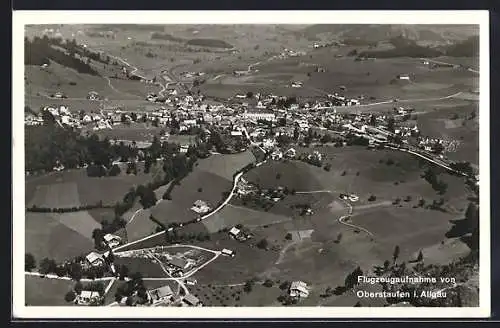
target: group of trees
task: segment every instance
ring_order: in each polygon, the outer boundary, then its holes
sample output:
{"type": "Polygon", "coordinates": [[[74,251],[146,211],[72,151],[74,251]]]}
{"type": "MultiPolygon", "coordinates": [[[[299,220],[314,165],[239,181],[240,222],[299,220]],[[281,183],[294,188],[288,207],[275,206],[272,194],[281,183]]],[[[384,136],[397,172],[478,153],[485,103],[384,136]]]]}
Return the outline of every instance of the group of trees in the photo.
{"type": "MultiPolygon", "coordinates": [[[[47,124],[39,126],[27,126],[25,135],[26,159],[26,170],[31,171],[51,171],[56,164],[61,164],[68,169],[72,169],[90,164],[87,173],[91,176],[102,176],[106,174],[113,158],[121,158],[127,160],[132,154],[131,148],[123,145],[124,144],[112,145],[107,138],[100,140],[98,136],[94,134],[88,136],[84,135],[80,135],[79,131],[68,127],[62,128],[48,121],[47,124]]],[[[51,116],[50,112],[44,111],[46,113],[51,116]]]]}
{"type": "Polygon", "coordinates": [[[444,181],[438,179],[436,172],[430,168],[429,168],[423,173],[422,178],[423,178],[429,183],[430,183],[433,189],[438,192],[438,194],[442,195],[446,193],[448,186],[444,181]]]}
{"type": "Polygon", "coordinates": [[[25,65],[37,65],[50,64],[51,60],[63,66],[74,69],[80,73],[94,75],[100,75],[97,71],[89,65],[89,60],[84,60],[82,55],[79,59],[76,55],[78,53],[72,48],[73,41],[67,41],[65,45],[61,39],[51,39],[46,36],[42,38],[35,36],[32,41],[25,37],[24,44],[25,55],[24,60],[25,65]],[[67,47],[68,51],[61,50],[60,47],[67,47]],[[59,48],[54,47],[54,45],[58,46],[59,48]]]}
{"type": "Polygon", "coordinates": [[[48,213],[64,213],[73,212],[84,211],[97,208],[110,208],[114,206],[110,205],[106,205],[101,202],[103,201],[99,201],[98,203],[91,205],[86,205],[74,207],[62,208],[53,208],[41,207],[34,205],[25,209],[29,212],[48,213]]]}
{"type": "Polygon", "coordinates": [[[140,272],[136,272],[129,276],[131,279],[126,283],[119,286],[115,294],[115,301],[119,302],[125,297],[127,298],[126,303],[129,306],[135,305],[134,303],[137,301],[142,304],[146,303],[148,298],[146,289],[140,272]],[[134,301],[132,298],[135,295],[139,298],[134,301]]]}

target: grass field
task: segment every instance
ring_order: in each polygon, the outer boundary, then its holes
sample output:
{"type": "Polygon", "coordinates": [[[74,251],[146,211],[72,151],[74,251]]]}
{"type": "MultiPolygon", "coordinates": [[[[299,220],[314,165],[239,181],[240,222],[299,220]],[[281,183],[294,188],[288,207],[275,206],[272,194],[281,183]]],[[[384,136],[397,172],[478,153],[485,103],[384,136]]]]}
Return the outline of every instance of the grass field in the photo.
{"type": "Polygon", "coordinates": [[[157,224],[150,220],[149,217],[152,212],[148,209],[139,212],[135,215],[133,220],[127,224],[126,229],[129,242],[136,240],[151,234],[153,231],[154,233],[157,226],[157,224]]]}
{"type": "Polygon", "coordinates": [[[140,272],[144,277],[168,277],[164,272],[159,264],[155,264],[148,259],[140,258],[119,257],[115,257],[114,261],[115,265],[126,265],[129,269],[130,273],[140,272]]]}
{"type": "Polygon", "coordinates": [[[90,216],[98,223],[101,224],[105,219],[108,223],[110,222],[114,219],[115,215],[114,210],[113,208],[97,208],[95,209],[91,209],[87,211],[90,216]]]}
{"type": "Polygon", "coordinates": [[[239,206],[228,205],[222,209],[222,210],[203,221],[203,223],[209,232],[212,233],[216,232],[226,227],[230,228],[238,224],[242,224],[247,227],[253,227],[291,220],[288,217],[267,212],[255,210],[239,206]]]}
{"type": "Polygon", "coordinates": [[[223,155],[217,155],[215,154],[205,159],[200,160],[198,163],[197,169],[211,173],[219,176],[228,180],[232,180],[234,173],[249,164],[255,161],[255,157],[250,150],[237,154],[223,155]]]}
{"type": "Polygon", "coordinates": [[[92,240],[92,231],[97,228],[99,228],[102,226],[86,211],[80,211],[78,212],[65,213],[63,214],[53,213],[52,216],[54,219],[70,229],[75,231],[84,237],[92,240]]]}
{"type": "Polygon", "coordinates": [[[64,298],[66,293],[74,288],[74,282],[72,281],[53,279],[49,279],[25,275],[25,306],[71,306],[75,304],[66,302],[64,298]]]}
{"type": "Polygon", "coordinates": [[[39,207],[60,208],[77,207],[81,205],[81,204],[76,182],[64,182],[45,185],[36,185],[34,195],[30,202],[26,205],[30,207],[35,205],[39,207]]]}
{"type": "Polygon", "coordinates": [[[164,200],[152,209],[153,216],[161,222],[167,224],[170,222],[185,222],[196,218],[197,214],[190,210],[196,200],[201,200],[206,201],[213,209],[223,200],[223,193],[229,191],[232,186],[232,181],[211,173],[201,170],[196,167],[191,173],[180,182],[180,185],[175,186],[171,194],[172,200],[164,200]]]}
{"type": "Polygon", "coordinates": [[[316,190],[321,188],[320,182],[311,174],[309,172],[308,164],[296,161],[291,161],[289,162],[267,162],[257,168],[253,169],[244,175],[244,178],[248,181],[259,185],[263,188],[275,188],[281,186],[286,187],[291,190],[302,191],[316,190]]]}
{"type": "MultiPolygon", "coordinates": [[[[84,236],[61,222],[51,214],[47,213],[31,213],[27,212],[25,222],[25,241],[26,253],[33,254],[37,262],[46,257],[51,258],[59,262],[69,259],[76,256],[87,254],[93,249],[94,245],[93,240],[84,236]]],[[[84,224],[90,226],[89,220],[85,220],[84,224]]],[[[81,224],[79,221],[74,224],[81,224]]]]}
{"type": "Polygon", "coordinates": [[[112,140],[116,139],[119,140],[132,140],[137,142],[144,141],[151,142],[154,136],[159,137],[163,129],[159,127],[155,127],[148,123],[134,123],[129,126],[124,124],[113,126],[113,129],[105,129],[93,132],[102,138],[107,137],[112,140]]]}
{"type": "Polygon", "coordinates": [[[36,205],[40,207],[70,207],[82,205],[93,205],[100,201],[106,204],[112,204],[122,200],[125,193],[129,191],[131,187],[151,181],[151,174],[146,174],[139,172],[138,175],[127,175],[124,173],[116,177],[88,178],[85,169],[54,173],[46,176],[30,179],[26,179],[26,200],[27,206],[36,205]]]}

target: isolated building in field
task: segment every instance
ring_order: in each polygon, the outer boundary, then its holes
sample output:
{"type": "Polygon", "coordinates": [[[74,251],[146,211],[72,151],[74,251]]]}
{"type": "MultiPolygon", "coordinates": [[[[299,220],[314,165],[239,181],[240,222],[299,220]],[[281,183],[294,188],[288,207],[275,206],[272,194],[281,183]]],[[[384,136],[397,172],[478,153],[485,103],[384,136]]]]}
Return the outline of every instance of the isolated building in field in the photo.
{"type": "Polygon", "coordinates": [[[198,214],[204,214],[210,211],[211,209],[211,207],[205,202],[201,200],[197,200],[190,209],[198,214]]]}
{"type": "Polygon", "coordinates": [[[231,250],[227,249],[224,249],[221,251],[222,255],[227,256],[233,257],[235,256],[235,252],[231,250]]]}
{"type": "Polygon", "coordinates": [[[309,295],[309,288],[305,282],[299,281],[295,281],[293,282],[292,282],[289,290],[289,294],[291,297],[304,298],[308,297],[309,295]]]}
{"type": "Polygon", "coordinates": [[[238,238],[240,236],[241,232],[241,230],[235,227],[234,227],[229,230],[229,235],[234,238],[238,238]]]}
{"type": "Polygon", "coordinates": [[[160,304],[169,303],[173,301],[173,295],[174,295],[170,287],[171,286],[166,285],[152,290],[147,291],[148,298],[150,303],[154,306],[160,304]]]}
{"type": "Polygon", "coordinates": [[[104,265],[105,261],[102,255],[99,254],[95,252],[90,252],[86,257],[87,262],[91,265],[94,266],[99,266],[104,265]]]}

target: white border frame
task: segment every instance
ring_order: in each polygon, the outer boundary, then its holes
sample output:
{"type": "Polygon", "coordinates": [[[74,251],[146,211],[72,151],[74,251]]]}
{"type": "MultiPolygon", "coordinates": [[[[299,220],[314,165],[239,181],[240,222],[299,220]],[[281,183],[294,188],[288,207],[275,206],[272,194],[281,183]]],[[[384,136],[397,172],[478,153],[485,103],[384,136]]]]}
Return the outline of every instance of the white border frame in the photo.
{"type": "Polygon", "coordinates": [[[137,11],[13,11],[13,18],[13,159],[13,263],[12,316],[17,319],[42,318],[72,319],[76,318],[101,319],[160,319],[185,320],[191,318],[259,319],[316,318],[439,318],[467,317],[477,318],[490,316],[490,230],[489,93],[489,14],[487,10],[467,11],[255,11],[251,13],[245,11],[141,11],[139,16],[137,11]],[[480,306],[473,308],[422,308],[386,307],[378,308],[358,307],[217,307],[185,308],[181,307],[149,308],[99,307],[66,307],[46,306],[42,307],[24,306],[25,282],[23,261],[25,248],[24,200],[25,187],[24,180],[24,61],[24,26],[32,24],[142,24],[361,24],[476,24],[480,26],[480,176],[480,306]]]}

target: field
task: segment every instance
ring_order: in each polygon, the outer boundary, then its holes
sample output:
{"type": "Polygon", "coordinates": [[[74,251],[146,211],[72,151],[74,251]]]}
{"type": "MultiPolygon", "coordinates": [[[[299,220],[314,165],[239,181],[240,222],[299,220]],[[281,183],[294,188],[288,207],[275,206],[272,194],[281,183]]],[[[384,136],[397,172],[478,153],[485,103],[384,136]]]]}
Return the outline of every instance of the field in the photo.
{"type": "Polygon", "coordinates": [[[74,282],[72,281],[53,279],[46,279],[34,276],[25,275],[25,302],[26,306],[70,306],[74,304],[66,302],[64,298],[66,293],[74,288],[74,282]]]}
{"type": "MultiPolygon", "coordinates": [[[[86,254],[92,250],[94,246],[93,240],[70,228],[53,215],[48,213],[31,213],[27,212],[25,220],[25,241],[26,253],[33,254],[37,262],[46,257],[51,258],[59,262],[69,259],[73,257],[86,254]]],[[[74,222],[79,225],[81,224],[88,227],[92,224],[90,220],[96,224],[94,220],[90,218],[81,222],[74,222]]],[[[59,214],[62,216],[67,214],[59,214]]]]}
{"type": "Polygon", "coordinates": [[[133,220],[129,222],[126,227],[128,241],[131,242],[151,234],[153,231],[154,233],[157,226],[158,225],[149,219],[151,213],[150,209],[145,209],[147,210],[142,210],[137,212],[134,216],[133,220]]]}
{"type": "Polygon", "coordinates": [[[294,189],[297,191],[308,191],[321,189],[321,185],[317,178],[308,173],[309,165],[301,162],[292,161],[288,162],[267,162],[245,174],[244,177],[247,181],[260,185],[261,188],[276,188],[280,186],[286,187],[291,190],[294,189]]]}
{"type": "Polygon", "coordinates": [[[190,210],[196,200],[201,200],[206,201],[213,209],[222,201],[224,192],[230,191],[232,185],[232,181],[211,173],[199,169],[196,166],[192,173],[191,173],[180,182],[180,185],[175,186],[171,194],[172,200],[165,200],[156,205],[152,210],[153,216],[161,222],[167,224],[171,222],[184,222],[192,220],[196,217],[196,213],[190,210]]]}
{"type": "Polygon", "coordinates": [[[148,259],[140,258],[119,257],[117,256],[114,261],[115,265],[126,265],[128,268],[130,273],[140,272],[144,277],[168,277],[162,269],[160,265],[152,262],[148,259]]]}
{"type": "Polygon", "coordinates": [[[234,173],[249,164],[255,161],[255,157],[250,150],[238,154],[224,155],[217,155],[215,154],[205,159],[200,160],[196,168],[199,170],[205,171],[219,176],[228,180],[232,180],[234,173]]]}
{"type": "Polygon", "coordinates": [[[263,225],[267,225],[290,220],[290,218],[282,215],[278,215],[267,212],[259,211],[248,208],[233,205],[229,204],[220,211],[219,212],[204,220],[203,223],[209,232],[212,233],[216,232],[226,227],[230,228],[238,224],[242,224],[246,227],[255,227],[263,225]]]}
{"type": "Polygon", "coordinates": [[[119,125],[115,125],[112,129],[105,129],[91,132],[103,138],[107,137],[111,140],[130,140],[138,142],[142,141],[147,142],[151,142],[154,136],[160,137],[161,133],[163,129],[159,127],[155,127],[150,123],[135,123],[128,126],[123,124],[119,125]]]}
{"type": "Polygon", "coordinates": [[[27,206],[35,205],[39,207],[70,207],[82,205],[93,205],[100,201],[104,204],[112,204],[122,200],[125,194],[129,191],[131,187],[151,181],[151,174],[146,174],[139,172],[138,175],[127,175],[124,173],[115,177],[89,178],[84,169],[53,173],[39,177],[27,178],[25,183],[26,189],[26,202],[27,206]]]}

